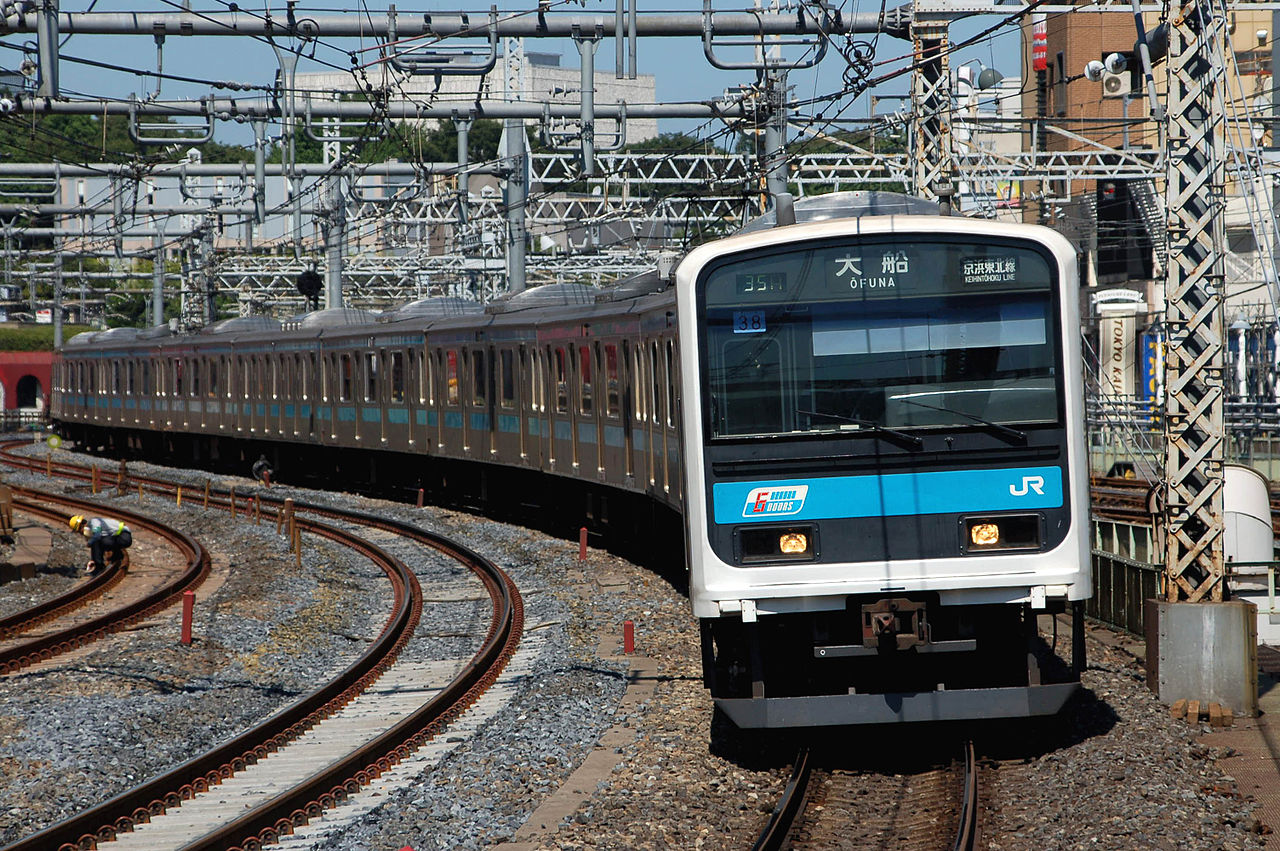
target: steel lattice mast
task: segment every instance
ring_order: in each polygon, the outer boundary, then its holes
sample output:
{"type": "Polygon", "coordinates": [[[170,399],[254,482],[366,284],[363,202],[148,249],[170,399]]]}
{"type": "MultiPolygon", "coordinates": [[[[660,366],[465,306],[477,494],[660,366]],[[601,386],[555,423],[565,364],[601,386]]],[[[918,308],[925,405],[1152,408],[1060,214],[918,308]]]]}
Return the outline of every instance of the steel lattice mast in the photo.
{"type": "Polygon", "coordinates": [[[1222,44],[1225,36],[1225,19],[1197,0],[1191,6],[1168,9],[1169,53],[1167,62],[1168,116],[1165,145],[1169,228],[1169,260],[1166,275],[1166,385],[1164,509],[1166,598],[1171,601],[1218,601],[1224,599],[1226,585],[1223,560],[1224,366],[1223,310],[1224,258],[1222,215],[1224,207],[1224,165],[1222,155],[1224,116],[1221,88],[1224,72],[1222,44]]]}

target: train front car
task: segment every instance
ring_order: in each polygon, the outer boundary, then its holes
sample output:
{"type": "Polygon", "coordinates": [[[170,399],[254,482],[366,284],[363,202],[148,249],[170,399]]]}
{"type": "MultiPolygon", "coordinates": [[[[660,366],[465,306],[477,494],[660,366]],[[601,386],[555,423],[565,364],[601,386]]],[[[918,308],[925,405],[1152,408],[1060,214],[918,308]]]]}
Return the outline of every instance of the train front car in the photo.
{"type": "Polygon", "coordinates": [[[702,626],[705,680],[718,706],[740,727],[786,727],[1044,715],[1057,712],[1077,687],[1084,645],[1075,641],[1069,664],[1051,653],[1036,631],[1039,614],[1071,612],[1078,627],[1091,587],[1075,254],[1065,239],[1047,229],[946,217],[910,215],[849,218],[761,230],[697,248],[679,267],[677,288],[682,350],[690,596],[702,626]]]}

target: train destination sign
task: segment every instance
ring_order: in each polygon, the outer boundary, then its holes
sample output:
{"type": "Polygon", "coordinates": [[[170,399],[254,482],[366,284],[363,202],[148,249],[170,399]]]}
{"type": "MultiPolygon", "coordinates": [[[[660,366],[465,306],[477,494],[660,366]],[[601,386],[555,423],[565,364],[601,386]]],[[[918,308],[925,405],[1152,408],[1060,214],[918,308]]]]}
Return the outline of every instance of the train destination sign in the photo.
{"type": "Polygon", "coordinates": [[[819,243],[763,258],[744,257],[710,269],[703,285],[707,305],[791,304],[852,298],[860,300],[940,295],[978,290],[994,292],[1041,290],[1050,287],[1049,264],[1039,252],[1009,244],[978,244],[953,240],[926,242],[888,238],[843,244],[819,243]]]}

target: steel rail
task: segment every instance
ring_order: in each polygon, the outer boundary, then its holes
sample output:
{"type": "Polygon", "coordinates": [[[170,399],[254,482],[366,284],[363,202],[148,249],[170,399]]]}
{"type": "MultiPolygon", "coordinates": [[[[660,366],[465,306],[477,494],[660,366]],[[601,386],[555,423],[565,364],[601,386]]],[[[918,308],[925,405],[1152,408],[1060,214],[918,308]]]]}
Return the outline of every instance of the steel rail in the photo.
{"type": "MultiPolygon", "coordinates": [[[[167,539],[177,547],[187,560],[187,568],[172,581],[132,603],[85,622],[0,651],[0,673],[7,674],[83,645],[142,620],[178,601],[184,591],[197,586],[204,580],[209,570],[209,556],[200,543],[186,533],[169,527],[143,515],[112,507],[110,513],[140,529],[147,529],[167,539]]],[[[66,496],[49,494],[14,486],[14,492],[29,499],[41,499],[85,513],[101,512],[104,507],[95,503],[66,496]]],[[[65,522],[70,513],[32,506],[29,510],[60,522],[65,522]]],[[[95,588],[102,590],[119,579],[120,571],[112,566],[104,575],[104,584],[95,588]]]]}
{"type": "Polygon", "coordinates": [[[415,626],[422,599],[414,576],[403,563],[375,545],[327,525],[299,519],[307,530],[347,545],[372,558],[392,580],[395,593],[392,610],[380,635],[360,657],[333,679],[258,725],[221,745],[73,817],[50,826],[7,848],[3,851],[43,851],[89,847],[100,841],[105,841],[198,794],[303,735],[312,726],[337,711],[373,683],[390,664],[415,626]]]}
{"type": "Polygon", "coordinates": [[[968,740],[964,746],[965,758],[963,798],[959,826],[952,847],[953,851],[976,851],[979,846],[980,834],[979,827],[980,815],[978,810],[979,794],[978,764],[976,760],[973,740],[968,740]]]}
{"type": "MultiPolygon", "coordinates": [[[[523,602],[513,582],[499,567],[468,548],[433,533],[397,521],[295,500],[294,509],[389,531],[414,539],[466,564],[479,575],[494,601],[488,632],[480,650],[457,676],[423,707],[347,757],[317,773],[305,783],[238,818],[193,847],[258,849],[342,800],[416,750],[490,687],[515,651],[523,630],[523,602]]],[[[251,745],[256,731],[248,731],[225,745],[76,817],[76,826],[63,822],[3,851],[33,851],[56,847],[68,850],[109,838],[203,790],[303,733],[321,719],[338,710],[386,669],[413,631],[409,627],[379,669],[325,702],[323,708],[293,722],[309,699],[336,691],[331,683],[268,720],[274,734],[266,743],[251,745]]],[[[30,444],[26,441],[0,442],[0,454],[6,463],[83,480],[92,479],[92,471],[66,462],[37,461],[12,454],[13,448],[30,444]]],[[[421,608],[421,593],[412,571],[374,545],[356,539],[360,546],[397,564],[411,592],[413,625],[421,608]]],[[[303,528],[342,543],[354,535],[312,520],[296,517],[303,528]]],[[[178,484],[154,478],[122,475],[119,483],[144,483],[154,490],[177,490],[178,484]]],[[[210,491],[210,508],[231,508],[232,491],[210,491]]],[[[376,654],[381,638],[353,667],[376,654]]],[[[267,498],[267,502],[281,510],[283,499],[267,498]]],[[[347,669],[341,682],[350,681],[352,669],[347,669]]],[[[388,622],[400,618],[398,609],[388,622]]]]}
{"type": "MultiPolygon", "coordinates": [[[[117,584],[121,575],[114,565],[108,564],[107,569],[96,573],[86,583],[81,583],[64,593],[0,619],[0,640],[5,640],[54,619],[83,606],[117,584]]],[[[47,516],[40,511],[41,507],[24,499],[14,499],[15,509],[41,516],[47,516]]]]}
{"type": "Polygon", "coordinates": [[[794,761],[791,775],[778,802],[773,811],[768,822],[753,846],[751,851],[780,851],[787,843],[797,818],[803,809],[808,792],[809,781],[811,774],[811,749],[805,745],[799,751],[794,761]]]}

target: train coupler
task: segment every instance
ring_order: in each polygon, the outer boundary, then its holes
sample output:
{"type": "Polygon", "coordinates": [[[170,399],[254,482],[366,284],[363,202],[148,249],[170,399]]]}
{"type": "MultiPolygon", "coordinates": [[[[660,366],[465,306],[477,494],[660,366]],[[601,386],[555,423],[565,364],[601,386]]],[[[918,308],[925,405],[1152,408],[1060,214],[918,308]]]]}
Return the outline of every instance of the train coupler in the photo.
{"type": "Polygon", "coordinates": [[[918,653],[956,652],[977,650],[977,641],[972,639],[933,641],[927,617],[927,603],[903,598],[888,598],[860,606],[860,614],[863,644],[814,646],[814,658],[832,658],[875,655],[909,650],[918,653]]]}

